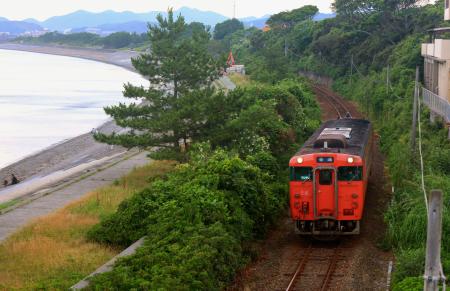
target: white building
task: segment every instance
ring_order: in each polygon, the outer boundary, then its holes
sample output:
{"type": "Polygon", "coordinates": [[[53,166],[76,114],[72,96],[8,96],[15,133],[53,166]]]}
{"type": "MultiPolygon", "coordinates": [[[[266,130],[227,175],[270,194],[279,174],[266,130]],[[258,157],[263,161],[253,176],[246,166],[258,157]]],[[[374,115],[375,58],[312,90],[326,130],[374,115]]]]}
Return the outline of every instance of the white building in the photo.
{"type": "Polygon", "coordinates": [[[446,20],[450,20],[450,0],[445,0],[445,14],[444,19],[446,20]]]}
{"type": "MultiPolygon", "coordinates": [[[[429,31],[431,36],[429,43],[422,44],[421,53],[424,58],[424,80],[425,86],[423,89],[423,102],[431,110],[430,119],[433,123],[438,116],[446,123],[449,128],[449,140],[450,138],[450,39],[445,39],[443,35],[450,33],[450,27],[444,28],[437,28],[429,31]]],[[[450,20],[450,0],[445,0],[445,11],[444,16],[445,20],[450,20]]]]}

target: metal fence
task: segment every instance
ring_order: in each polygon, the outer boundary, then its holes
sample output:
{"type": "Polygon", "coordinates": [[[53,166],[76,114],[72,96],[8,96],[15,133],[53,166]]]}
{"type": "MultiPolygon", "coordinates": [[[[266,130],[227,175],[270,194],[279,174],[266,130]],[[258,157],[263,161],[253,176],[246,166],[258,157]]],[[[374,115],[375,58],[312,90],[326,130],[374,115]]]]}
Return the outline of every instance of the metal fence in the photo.
{"type": "Polygon", "coordinates": [[[430,91],[425,88],[422,88],[423,96],[423,102],[435,113],[439,115],[444,118],[445,122],[450,123],[450,103],[445,99],[434,93],[430,91]]]}

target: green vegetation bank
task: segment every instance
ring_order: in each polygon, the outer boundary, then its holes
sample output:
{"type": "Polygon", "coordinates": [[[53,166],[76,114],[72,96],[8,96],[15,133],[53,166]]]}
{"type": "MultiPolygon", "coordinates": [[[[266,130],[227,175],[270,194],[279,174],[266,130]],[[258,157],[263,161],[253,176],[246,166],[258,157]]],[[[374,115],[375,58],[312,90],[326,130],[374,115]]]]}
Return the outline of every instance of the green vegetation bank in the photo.
{"type": "Polygon", "coordinates": [[[187,39],[189,29],[182,17],[175,18],[170,10],[167,19],[158,16],[158,24],[150,26],[148,35],[153,50],[133,60],[133,64],[138,71],[149,79],[152,86],[148,88],[125,85],[124,96],[138,100],[135,104],[111,106],[104,110],[120,125],[130,129],[127,133],[95,136],[99,141],[133,147],[151,148],[153,159],[176,159],[182,163],[165,178],[154,181],[146,188],[121,204],[117,212],[104,218],[88,233],[89,239],[112,246],[126,246],[143,236],[147,237],[144,245],[134,255],[119,260],[111,272],[94,277],[89,288],[93,289],[188,290],[222,290],[233,280],[236,272],[255,256],[254,241],[262,238],[287,207],[287,163],[290,156],[320,123],[320,112],[308,83],[297,78],[282,80],[269,84],[257,83],[226,93],[213,89],[212,83],[218,76],[220,64],[210,53],[210,33],[205,29],[194,30],[187,39]]]}
{"type": "MultiPolygon", "coordinates": [[[[338,17],[317,22],[311,19],[317,10],[313,5],[272,16],[269,23],[272,30],[265,32],[255,29],[240,30],[225,36],[221,46],[216,44],[211,46],[215,49],[220,48],[225,52],[232,49],[239,63],[245,63],[248,72],[254,80],[271,83],[304,72],[310,72],[331,77],[334,81],[334,89],[358,103],[360,108],[375,124],[381,140],[381,148],[386,155],[389,174],[395,190],[391,204],[385,216],[388,229],[383,246],[394,250],[397,258],[394,275],[394,290],[421,290],[423,282],[424,252],[426,237],[426,213],[424,200],[420,185],[420,171],[418,149],[409,149],[415,70],[416,66],[423,67],[423,60],[420,54],[420,43],[428,41],[427,29],[448,25],[443,20],[443,1],[438,1],[434,4],[422,5],[420,1],[391,0],[387,1],[335,0],[334,7],[338,17]]],[[[447,139],[447,131],[441,121],[431,126],[428,121],[428,111],[423,107],[421,112],[425,169],[425,183],[428,191],[435,188],[442,189],[445,194],[442,252],[443,267],[446,273],[450,273],[450,144],[447,139]]]]}

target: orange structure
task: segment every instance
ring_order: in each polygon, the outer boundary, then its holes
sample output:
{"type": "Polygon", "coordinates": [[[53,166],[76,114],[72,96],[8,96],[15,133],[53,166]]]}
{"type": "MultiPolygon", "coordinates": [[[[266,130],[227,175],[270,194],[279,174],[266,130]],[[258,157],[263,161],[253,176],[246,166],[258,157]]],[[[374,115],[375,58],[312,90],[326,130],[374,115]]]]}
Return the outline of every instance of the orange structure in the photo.
{"type": "Polygon", "coordinates": [[[330,235],[328,236],[359,234],[360,230],[360,221],[363,217],[365,197],[370,170],[372,154],[372,128],[369,121],[356,119],[340,119],[326,122],[308,139],[304,145],[290,160],[290,203],[291,217],[296,223],[296,228],[300,234],[317,236],[330,235]]]}
{"type": "Polygon", "coordinates": [[[231,67],[235,65],[235,60],[231,50],[230,51],[230,52],[226,63],[228,67],[231,67]]]}
{"type": "Polygon", "coordinates": [[[267,32],[271,30],[270,26],[266,24],[263,28],[262,30],[263,32],[267,32]]]}

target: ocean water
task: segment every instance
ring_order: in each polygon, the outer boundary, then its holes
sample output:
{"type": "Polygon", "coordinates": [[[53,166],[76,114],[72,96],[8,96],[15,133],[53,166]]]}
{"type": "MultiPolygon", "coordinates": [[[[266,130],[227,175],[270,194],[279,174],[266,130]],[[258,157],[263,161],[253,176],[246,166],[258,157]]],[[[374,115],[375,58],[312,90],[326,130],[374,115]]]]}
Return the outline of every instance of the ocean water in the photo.
{"type": "Polygon", "coordinates": [[[122,96],[123,84],[127,82],[137,85],[144,85],[148,84],[140,75],[116,66],[75,58],[23,52],[0,50],[0,168],[51,145],[87,132],[108,120],[108,116],[103,112],[103,107],[120,103],[127,103],[131,101],[122,96]]]}

